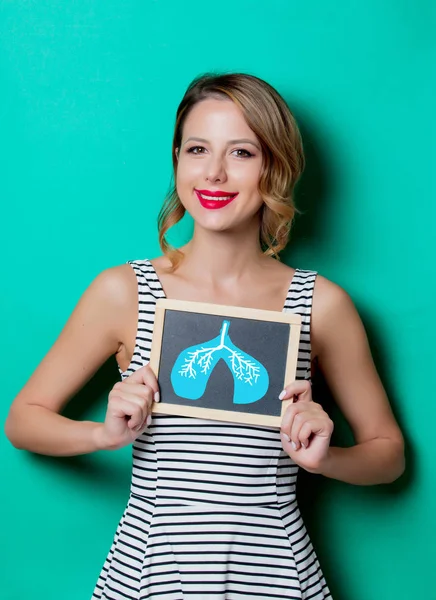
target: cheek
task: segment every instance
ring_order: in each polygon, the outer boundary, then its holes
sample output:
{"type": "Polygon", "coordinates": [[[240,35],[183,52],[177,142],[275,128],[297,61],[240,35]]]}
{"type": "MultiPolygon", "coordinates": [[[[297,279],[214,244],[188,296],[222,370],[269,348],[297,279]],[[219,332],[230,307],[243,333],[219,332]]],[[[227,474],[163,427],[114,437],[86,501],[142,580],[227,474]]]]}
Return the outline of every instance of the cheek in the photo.
{"type": "Polygon", "coordinates": [[[179,161],[177,170],[176,181],[177,185],[184,186],[190,185],[194,186],[201,174],[201,165],[198,163],[185,161],[182,157],[179,161]]]}
{"type": "Polygon", "coordinates": [[[261,170],[260,164],[252,163],[253,164],[236,165],[230,170],[228,172],[231,180],[238,182],[248,191],[257,190],[258,188],[261,170]]]}

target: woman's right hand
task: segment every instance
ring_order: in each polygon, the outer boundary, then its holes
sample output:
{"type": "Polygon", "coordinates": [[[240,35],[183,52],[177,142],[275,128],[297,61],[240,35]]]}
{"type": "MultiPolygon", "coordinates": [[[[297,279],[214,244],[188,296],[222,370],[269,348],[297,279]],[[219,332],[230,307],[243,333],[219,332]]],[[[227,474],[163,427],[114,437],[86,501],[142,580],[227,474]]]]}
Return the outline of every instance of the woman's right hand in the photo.
{"type": "Polygon", "coordinates": [[[151,422],[151,409],[153,402],[159,402],[159,391],[157,379],[150,367],[146,365],[136,371],[122,382],[116,383],[109,394],[107,410],[105,420],[97,430],[97,444],[100,449],[118,449],[130,444],[145,431],[151,422]]]}

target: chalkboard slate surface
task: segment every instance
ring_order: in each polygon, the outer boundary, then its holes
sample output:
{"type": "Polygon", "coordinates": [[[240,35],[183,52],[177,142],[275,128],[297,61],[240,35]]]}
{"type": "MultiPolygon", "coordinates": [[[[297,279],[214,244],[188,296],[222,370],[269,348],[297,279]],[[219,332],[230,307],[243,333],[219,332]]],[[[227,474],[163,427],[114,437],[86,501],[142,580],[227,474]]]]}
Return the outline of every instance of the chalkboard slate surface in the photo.
{"type": "Polygon", "coordinates": [[[293,314],[164,299],[157,302],[150,365],[158,377],[162,402],[153,405],[153,412],[175,414],[231,421],[280,426],[283,403],[278,397],[284,386],[295,378],[301,318],[293,314]]]}

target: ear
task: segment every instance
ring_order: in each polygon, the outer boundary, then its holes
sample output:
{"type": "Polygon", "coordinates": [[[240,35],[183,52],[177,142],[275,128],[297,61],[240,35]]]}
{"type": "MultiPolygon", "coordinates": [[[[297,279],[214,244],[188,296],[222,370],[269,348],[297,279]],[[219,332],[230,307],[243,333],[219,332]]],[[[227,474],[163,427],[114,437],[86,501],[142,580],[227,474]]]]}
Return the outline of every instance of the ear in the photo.
{"type": "Polygon", "coordinates": [[[179,157],[179,148],[177,148],[176,147],[175,152],[176,161],[178,161],[179,157]]]}

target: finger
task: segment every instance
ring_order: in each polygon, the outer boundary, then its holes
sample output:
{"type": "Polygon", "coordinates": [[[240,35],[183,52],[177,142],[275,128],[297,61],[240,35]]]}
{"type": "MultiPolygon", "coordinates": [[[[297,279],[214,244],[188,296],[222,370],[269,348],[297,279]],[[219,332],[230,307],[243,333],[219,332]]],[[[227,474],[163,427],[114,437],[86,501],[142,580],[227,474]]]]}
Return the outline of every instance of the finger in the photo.
{"type": "Polygon", "coordinates": [[[159,400],[159,386],[155,375],[149,366],[150,365],[146,365],[137,370],[124,380],[124,383],[146,384],[152,389],[154,393],[155,401],[158,402],[159,400]]]}
{"type": "Polygon", "coordinates": [[[125,394],[123,399],[133,404],[137,404],[141,409],[142,414],[142,418],[140,424],[130,426],[130,418],[128,422],[129,427],[138,431],[142,429],[147,427],[151,422],[151,414],[153,401],[152,398],[146,401],[134,395],[125,394]]]}
{"type": "Polygon", "coordinates": [[[119,382],[115,384],[110,394],[115,394],[120,397],[128,399],[133,398],[134,394],[151,405],[153,401],[155,402],[159,402],[159,392],[155,393],[151,387],[145,384],[133,383],[127,383],[127,379],[123,382],[119,382]]]}
{"type": "Polygon", "coordinates": [[[317,429],[322,421],[322,417],[320,417],[320,413],[316,405],[312,402],[305,402],[294,405],[294,411],[295,413],[290,430],[290,439],[295,442],[297,449],[302,445],[306,447],[307,445],[308,439],[311,433],[315,433],[315,429],[317,429]],[[303,429],[305,433],[301,433],[303,429]]]}
{"type": "MultiPolygon", "coordinates": [[[[305,450],[308,448],[312,434],[319,430],[320,424],[316,422],[316,419],[310,419],[310,414],[303,412],[295,414],[292,424],[290,435],[282,431],[281,434],[282,438],[293,451],[298,451],[302,446],[305,450]]],[[[284,445],[285,452],[287,450],[284,445]]]]}
{"type": "Polygon", "coordinates": [[[286,411],[282,420],[281,429],[281,434],[283,446],[285,451],[289,453],[290,449],[294,450],[298,449],[295,443],[291,437],[291,432],[294,425],[294,421],[298,410],[300,407],[295,404],[290,404],[286,411]]]}
{"type": "Polygon", "coordinates": [[[148,414],[146,418],[143,422],[140,427],[136,428],[135,431],[137,430],[138,431],[138,435],[135,437],[139,437],[151,424],[152,420],[152,415],[150,414],[148,414]]]}
{"type": "Polygon", "coordinates": [[[296,436],[296,443],[302,446],[305,450],[309,445],[310,441],[313,431],[313,424],[309,421],[305,421],[301,426],[296,436]]]}
{"type": "Polygon", "coordinates": [[[313,402],[309,404],[308,402],[303,402],[293,403],[291,402],[287,407],[283,415],[281,426],[281,430],[286,433],[290,438],[291,434],[291,428],[292,430],[294,420],[297,414],[301,413],[306,412],[313,406],[313,402]]]}
{"type": "Polygon", "coordinates": [[[143,406],[138,402],[128,400],[118,397],[114,397],[109,400],[108,407],[108,413],[117,418],[128,418],[127,424],[130,430],[140,427],[148,415],[148,411],[145,405],[143,406]]]}
{"type": "Polygon", "coordinates": [[[131,393],[130,386],[126,386],[122,383],[120,387],[115,386],[109,395],[109,401],[118,398],[138,405],[144,410],[147,406],[147,413],[152,404],[152,397],[153,391],[149,388],[144,385],[140,386],[139,392],[135,393],[131,393]]]}
{"type": "Polygon", "coordinates": [[[135,394],[131,394],[127,392],[123,392],[119,397],[126,401],[130,402],[139,406],[145,415],[151,411],[151,407],[153,402],[151,396],[147,399],[139,396],[135,394]]]}
{"type": "Polygon", "coordinates": [[[154,390],[149,386],[145,384],[129,383],[123,382],[120,388],[114,388],[122,397],[124,394],[132,396],[136,396],[143,399],[147,402],[153,402],[154,390]]]}
{"type": "Polygon", "coordinates": [[[307,380],[296,380],[285,387],[284,390],[280,393],[279,398],[281,400],[290,400],[290,399],[298,401],[303,400],[312,401],[312,392],[311,383],[307,380]]]}
{"type": "Polygon", "coordinates": [[[308,416],[307,412],[299,412],[295,414],[290,431],[290,435],[289,436],[294,449],[298,450],[301,446],[300,433],[303,428],[307,429],[308,416]]]}
{"type": "Polygon", "coordinates": [[[292,457],[292,455],[295,451],[296,450],[295,446],[292,442],[287,434],[281,431],[281,435],[282,445],[285,452],[292,457]]]}
{"type": "Polygon", "coordinates": [[[313,436],[324,437],[330,437],[333,431],[333,423],[328,416],[324,416],[320,417],[313,417],[305,420],[302,424],[295,438],[291,437],[297,444],[300,443],[304,448],[308,447],[313,436]]]}

